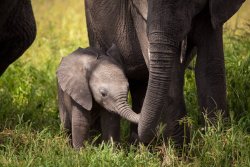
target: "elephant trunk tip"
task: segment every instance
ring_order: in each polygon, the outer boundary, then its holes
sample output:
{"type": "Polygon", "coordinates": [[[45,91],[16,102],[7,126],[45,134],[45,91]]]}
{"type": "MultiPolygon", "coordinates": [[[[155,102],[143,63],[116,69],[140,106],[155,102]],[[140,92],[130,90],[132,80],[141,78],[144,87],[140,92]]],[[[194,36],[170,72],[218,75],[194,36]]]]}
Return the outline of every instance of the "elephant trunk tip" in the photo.
{"type": "Polygon", "coordinates": [[[125,118],[127,119],[133,123],[135,124],[139,124],[140,116],[140,114],[136,114],[136,113],[130,118],[125,118]]]}
{"type": "Polygon", "coordinates": [[[150,127],[145,127],[141,126],[141,122],[139,122],[138,127],[138,135],[140,142],[145,143],[143,144],[147,144],[150,143],[153,139],[155,135],[154,136],[154,132],[153,129],[149,128],[150,127]]]}
{"type": "Polygon", "coordinates": [[[139,124],[140,116],[140,114],[136,114],[135,117],[135,122],[133,123],[139,124]]]}

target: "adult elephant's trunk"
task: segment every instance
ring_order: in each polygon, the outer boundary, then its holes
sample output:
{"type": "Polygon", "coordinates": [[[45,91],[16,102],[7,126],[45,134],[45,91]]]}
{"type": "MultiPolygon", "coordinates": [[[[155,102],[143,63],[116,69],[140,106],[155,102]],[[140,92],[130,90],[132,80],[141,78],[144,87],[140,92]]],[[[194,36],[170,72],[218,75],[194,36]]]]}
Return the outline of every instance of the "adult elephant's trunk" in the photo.
{"type": "Polygon", "coordinates": [[[141,113],[141,117],[139,123],[138,132],[140,140],[145,143],[149,143],[153,138],[155,134],[157,125],[158,125],[160,117],[162,113],[166,107],[168,101],[170,100],[168,96],[168,92],[171,79],[171,72],[173,65],[174,58],[177,56],[178,50],[178,43],[175,42],[169,39],[161,33],[159,32],[155,32],[149,35],[150,46],[149,50],[150,56],[149,81],[146,95],[142,109],[141,113]]]}
{"type": "Polygon", "coordinates": [[[130,107],[127,102],[127,96],[124,96],[117,99],[115,108],[115,112],[116,112],[122,117],[126,119],[131,122],[138,124],[140,115],[134,112],[130,107]]]}
{"type": "Polygon", "coordinates": [[[171,99],[168,99],[168,93],[171,80],[171,72],[173,67],[174,61],[178,54],[181,39],[179,38],[181,34],[177,32],[180,31],[179,27],[174,20],[170,19],[175,17],[173,15],[171,18],[168,4],[165,4],[169,1],[163,1],[160,0],[156,1],[149,1],[148,8],[148,14],[147,25],[149,45],[149,77],[148,86],[146,94],[141,113],[141,115],[138,126],[138,132],[139,138],[143,143],[148,143],[152,140],[155,135],[156,129],[160,119],[162,111],[166,110],[167,102],[171,99]]]}

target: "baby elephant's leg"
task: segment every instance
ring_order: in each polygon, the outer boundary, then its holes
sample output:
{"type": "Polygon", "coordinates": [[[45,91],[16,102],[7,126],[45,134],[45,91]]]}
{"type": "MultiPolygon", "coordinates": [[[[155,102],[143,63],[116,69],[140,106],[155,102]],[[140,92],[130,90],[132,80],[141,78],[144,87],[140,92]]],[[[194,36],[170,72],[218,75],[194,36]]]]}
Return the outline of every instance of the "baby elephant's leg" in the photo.
{"type": "Polygon", "coordinates": [[[72,137],[73,147],[77,149],[83,147],[83,141],[87,139],[89,135],[90,123],[90,111],[88,111],[83,108],[78,104],[75,102],[73,102],[72,111],[72,137]]]}
{"type": "Polygon", "coordinates": [[[64,129],[64,131],[65,129],[70,136],[71,134],[71,116],[69,112],[71,109],[71,100],[70,96],[63,92],[63,91],[60,87],[59,85],[58,87],[58,97],[59,113],[61,122],[64,129]]]}
{"type": "Polygon", "coordinates": [[[69,142],[72,146],[72,141],[71,123],[71,100],[70,96],[63,92],[63,91],[58,84],[58,96],[59,112],[60,120],[63,128],[67,133],[67,134],[69,137],[69,142]]]}
{"type": "Polygon", "coordinates": [[[101,111],[101,121],[102,135],[102,139],[105,141],[112,140],[116,142],[119,142],[120,140],[120,116],[116,114],[112,113],[109,112],[103,109],[101,111]]]}

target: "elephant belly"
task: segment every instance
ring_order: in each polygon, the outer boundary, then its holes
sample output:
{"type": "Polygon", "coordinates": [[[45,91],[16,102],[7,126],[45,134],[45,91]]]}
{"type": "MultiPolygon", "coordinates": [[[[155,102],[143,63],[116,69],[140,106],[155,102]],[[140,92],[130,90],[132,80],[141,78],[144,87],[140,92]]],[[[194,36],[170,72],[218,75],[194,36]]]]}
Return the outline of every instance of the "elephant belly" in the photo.
{"type": "MultiPolygon", "coordinates": [[[[147,66],[143,57],[139,42],[135,33],[130,30],[127,29],[126,31],[121,31],[117,32],[113,39],[108,42],[107,42],[109,47],[113,44],[112,43],[116,44],[120,51],[124,59],[125,70],[126,76],[127,74],[128,79],[138,79],[143,80],[148,78],[148,71],[147,66]]],[[[105,35],[102,37],[105,38],[105,35]]]]}
{"type": "Polygon", "coordinates": [[[128,79],[147,80],[148,76],[148,71],[146,63],[143,56],[139,41],[134,30],[134,28],[132,32],[132,30],[127,30],[126,33],[122,34],[122,36],[117,36],[115,41],[119,48],[123,56],[125,65],[126,73],[128,79]]]}
{"type": "Polygon", "coordinates": [[[129,36],[131,35],[128,31],[126,34],[124,34],[115,40],[116,41],[116,45],[119,47],[120,51],[123,56],[125,65],[126,74],[128,78],[129,79],[146,80],[148,77],[148,71],[147,66],[143,57],[143,55],[137,38],[135,34],[133,38],[129,36]]]}

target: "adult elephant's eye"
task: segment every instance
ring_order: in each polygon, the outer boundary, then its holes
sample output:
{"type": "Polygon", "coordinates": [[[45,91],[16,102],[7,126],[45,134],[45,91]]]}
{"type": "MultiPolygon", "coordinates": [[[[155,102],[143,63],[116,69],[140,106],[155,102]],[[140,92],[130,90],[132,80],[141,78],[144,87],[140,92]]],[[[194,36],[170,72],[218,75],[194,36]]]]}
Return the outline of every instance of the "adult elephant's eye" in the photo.
{"type": "Polygon", "coordinates": [[[102,97],[106,97],[108,95],[108,91],[104,88],[100,88],[99,90],[101,94],[102,97]]]}

